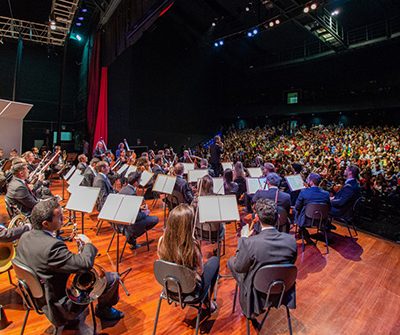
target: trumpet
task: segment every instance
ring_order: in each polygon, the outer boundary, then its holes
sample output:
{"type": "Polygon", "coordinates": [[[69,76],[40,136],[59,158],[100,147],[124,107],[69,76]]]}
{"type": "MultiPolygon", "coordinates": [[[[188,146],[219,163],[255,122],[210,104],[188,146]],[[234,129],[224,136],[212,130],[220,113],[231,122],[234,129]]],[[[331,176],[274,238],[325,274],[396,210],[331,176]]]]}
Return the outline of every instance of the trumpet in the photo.
{"type": "MultiPolygon", "coordinates": [[[[94,264],[92,269],[88,271],[75,273],[71,274],[68,278],[66,285],[66,293],[68,298],[74,303],[80,305],[86,305],[90,304],[99,298],[106,288],[107,282],[105,271],[101,266],[94,264]]],[[[77,226],[75,223],[71,234],[76,240],[79,254],[83,250],[84,244],[77,234],[77,226]]]]}

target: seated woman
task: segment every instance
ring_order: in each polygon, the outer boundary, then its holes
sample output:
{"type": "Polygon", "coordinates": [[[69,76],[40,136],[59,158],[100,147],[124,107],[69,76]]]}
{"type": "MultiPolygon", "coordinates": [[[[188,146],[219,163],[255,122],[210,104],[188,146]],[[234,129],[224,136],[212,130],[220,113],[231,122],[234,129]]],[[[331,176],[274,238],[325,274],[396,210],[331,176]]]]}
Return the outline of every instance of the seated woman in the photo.
{"type": "Polygon", "coordinates": [[[224,184],[224,190],[226,195],[233,194],[233,195],[237,195],[239,191],[239,187],[237,183],[233,181],[233,173],[232,169],[226,169],[224,172],[223,176],[224,184]]]}
{"type": "Polygon", "coordinates": [[[217,280],[219,271],[219,258],[214,256],[212,257],[203,265],[201,249],[199,243],[193,237],[194,212],[191,206],[187,204],[180,204],[171,211],[166,223],[166,228],[163,235],[160,239],[158,245],[158,253],[159,259],[187,267],[195,271],[199,289],[206,290],[210,287],[210,294],[205,303],[205,307],[210,314],[217,310],[217,305],[211,299],[215,284],[217,280]]]}
{"type": "Polygon", "coordinates": [[[245,174],[242,162],[239,161],[235,163],[234,168],[234,182],[238,184],[238,190],[237,195],[239,198],[242,194],[246,193],[247,189],[246,183],[245,174]]]}

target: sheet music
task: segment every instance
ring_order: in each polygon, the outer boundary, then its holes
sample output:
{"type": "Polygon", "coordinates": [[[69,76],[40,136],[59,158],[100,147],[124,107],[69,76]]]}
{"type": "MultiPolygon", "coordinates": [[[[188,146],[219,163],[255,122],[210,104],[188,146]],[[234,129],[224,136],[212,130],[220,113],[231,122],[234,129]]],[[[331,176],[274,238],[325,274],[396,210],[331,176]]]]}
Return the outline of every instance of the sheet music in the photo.
{"type": "Polygon", "coordinates": [[[64,180],[68,180],[72,175],[76,169],[76,166],[73,165],[65,175],[63,176],[64,180]]]}
{"type": "Polygon", "coordinates": [[[247,168],[248,174],[249,172],[250,177],[255,178],[260,178],[262,175],[262,171],[260,167],[255,167],[257,168],[252,167],[254,168],[247,168]]]}
{"type": "Polygon", "coordinates": [[[216,194],[220,195],[224,195],[225,193],[224,188],[223,179],[222,177],[220,178],[212,178],[213,180],[213,192],[216,194]]]}
{"type": "Polygon", "coordinates": [[[258,178],[260,185],[260,189],[268,190],[269,189],[267,183],[267,178],[265,177],[263,178],[258,178]]]}
{"type": "Polygon", "coordinates": [[[128,177],[130,173],[138,171],[137,170],[137,166],[131,165],[130,165],[126,171],[125,176],[128,177]]]}
{"type": "Polygon", "coordinates": [[[193,170],[195,169],[194,164],[195,163],[182,163],[184,167],[184,174],[187,174],[189,170],[193,170]]]}
{"type": "Polygon", "coordinates": [[[88,213],[92,212],[101,188],[80,186],[76,186],[70,197],[66,206],[66,209],[70,210],[83,212],[88,213]]]}
{"type": "Polygon", "coordinates": [[[224,171],[227,169],[233,169],[233,162],[222,162],[221,164],[223,168],[223,172],[224,171]]]}
{"type": "Polygon", "coordinates": [[[196,169],[194,170],[189,170],[188,173],[188,181],[189,183],[193,182],[197,182],[197,181],[206,175],[208,175],[208,169],[196,169]]]}
{"type": "Polygon", "coordinates": [[[125,196],[124,196],[114,218],[114,221],[120,223],[127,223],[131,224],[135,223],[138,214],[140,209],[140,207],[143,201],[143,197],[141,196],[137,196],[127,195],[125,196]]]}
{"type": "Polygon", "coordinates": [[[72,175],[67,182],[70,185],[79,185],[82,181],[84,177],[81,173],[80,170],[75,169],[74,173],[72,175]]]}
{"type": "Polygon", "coordinates": [[[116,212],[119,208],[124,197],[124,195],[120,194],[109,194],[98,216],[99,221],[100,220],[113,221],[115,217],[116,212]]]}
{"type": "Polygon", "coordinates": [[[294,175],[286,176],[285,178],[288,184],[290,189],[292,192],[295,191],[300,190],[305,188],[303,179],[302,178],[300,174],[296,174],[298,175],[294,175]]]}
{"type": "Polygon", "coordinates": [[[117,171],[117,172],[119,175],[123,174],[126,169],[128,169],[129,165],[127,164],[123,164],[117,171]]]}
{"type": "Polygon", "coordinates": [[[261,184],[258,178],[246,178],[247,192],[247,194],[252,194],[256,193],[259,189],[262,189],[261,184]]]}
{"type": "Polygon", "coordinates": [[[238,209],[236,196],[234,195],[227,195],[225,196],[218,196],[219,205],[221,218],[219,219],[222,221],[237,221],[240,219],[238,209]]]}
{"type": "Polygon", "coordinates": [[[176,180],[176,176],[167,176],[169,175],[158,174],[155,182],[153,186],[152,191],[159,192],[159,193],[172,194],[175,184],[176,180]]]}
{"type": "Polygon", "coordinates": [[[219,222],[221,217],[219,207],[218,196],[201,196],[198,198],[199,214],[199,222],[203,223],[204,222],[219,222]]]}
{"type": "Polygon", "coordinates": [[[139,185],[144,186],[146,186],[151,179],[153,177],[154,173],[149,172],[146,170],[144,170],[141,175],[141,179],[140,180],[139,185]]]}

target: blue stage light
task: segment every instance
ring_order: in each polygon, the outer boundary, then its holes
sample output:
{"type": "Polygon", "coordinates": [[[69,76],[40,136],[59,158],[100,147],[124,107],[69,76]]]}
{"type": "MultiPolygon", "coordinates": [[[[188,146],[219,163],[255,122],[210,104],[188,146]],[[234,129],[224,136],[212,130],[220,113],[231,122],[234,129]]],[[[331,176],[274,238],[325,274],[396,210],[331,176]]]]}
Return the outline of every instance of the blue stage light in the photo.
{"type": "Polygon", "coordinates": [[[258,32],[258,30],[256,29],[253,30],[253,35],[256,35],[258,32]]]}

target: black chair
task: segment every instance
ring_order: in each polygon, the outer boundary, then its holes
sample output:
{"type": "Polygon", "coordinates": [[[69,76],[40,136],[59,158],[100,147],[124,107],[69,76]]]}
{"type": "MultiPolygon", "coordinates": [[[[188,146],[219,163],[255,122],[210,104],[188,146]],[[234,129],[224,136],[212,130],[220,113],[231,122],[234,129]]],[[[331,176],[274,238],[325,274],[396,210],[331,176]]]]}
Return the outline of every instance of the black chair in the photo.
{"type": "Polygon", "coordinates": [[[353,236],[350,228],[354,228],[353,229],[355,233],[355,236],[358,236],[358,233],[354,223],[354,218],[358,207],[361,203],[365,201],[365,198],[361,197],[359,197],[350,208],[351,209],[347,212],[345,217],[331,217],[331,219],[333,219],[338,222],[344,224],[347,228],[351,239],[353,236]]]}
{"type": "MultiPolygon", "coordinates": [[[[43,315],[44,313],[41,308],[38,304],[38,301],[45,298],[44,294],[44,290],[42,285],[39,279],[33,270],[27,266],[21,263],[14,259],[12,260],[13,268],[15,272],[18,279],[18,287],[21,293],[23,300],[25,306],[27,310],[26,311],[20,335],[23,335],[29,315],[30,311],[33,310],[39,315],[43,315]]],[[[93,328],[94,326],[93,334],[96,334],[96,321],[95,319],[93,303],[90,304],[93,323],[93,328]]],[[[54,330],[53,334],[56,335],[62,327],[62,326],[59,327],[54,325],[53,324],[54,330]]]]}
{"type": "Polygon", "coordinates": [[[211,244],[217,244],[217,252],[218,252],[217,256],[220,257],[221,255],[221,240],[222,244],[223,251],[222,255],[225,255],[225,235],[221,237],[220,231],[223,224],[222,222],[206,222],[204,223],[198,223],[195,228],[195,233],[196,239],[200,241],[200,242],[205,241],[211,244]]]}
{"type": "Polygon", "coordinates": [[[197,335],[199,330],[200,318],[203,303],[204,303],[210,292],[210,287],[201,290],[197,287],[196,272],[184,266],[161,260],[157,260],[154,264],[154,272],[156,279],[163,288],[160,296],[154,323],[153,335],[155,335],[162,301],[164,299],[170,304],[174,303],[183,309],[187,306],[192,307],[197,309],[198,313],[197,313],[195,333],[197,335]]]}
{"type": "Polygon", "coordinates": [[[4,198],[6,209],[10,219],[11,219],[15,216],[22,213],[21,212],[20,209],[15,205],[11,204],[7,197],[4,197],[4,198]]]}
{"type": "MultiPolygon", "coordinates": [[[[327,225],[329,216],[329,212],[330,206],[327,204],[316,204],[312,203],[306,205],[305,210],[305,217],[311,220],[311,227],[317,227],[317,233],[323,231],[325,239],[326,245],[327,255],[329,251],[327,232],[327,225]]],[[[305,247],[304,238],[304,234],[301,230],[302,244],[302,251],[304,252],[305,247]]],[[[316,243],[319,241],[317,239],[316,243]]]]}
{"type": "Polygon", "coordinates": [[[278,219],[275,225],[275,227],[278,231],[283,232],[289,233],[290,229],[290,222],[288,216],[288,214],[284,208],[278,206],[278,219]]]}
{"type": "MultiPolygon", "coordinates": [[[[253,287],[248,291],[251,292],[255,288],[258,294],[263,295],[263,299],[265,296],[265,304],[263,308],[264,316],[261,323],[258,328],[260,332],[272,307],[279,309],[282,304],[286,307],[289,331],[292,335],[292,329],[290,312],[288,306],[283,300],[284,297],[287,292],[294,287],[297,275],[297,267],[292,264],[279,264],[275,265],[265,265],[258,269],[253,279],[253,287]]],[[[236,284],[232,313],[234,313],[235,309],[238,291],[238,285],[236,284]]],[[[247,317],[247,334],[250,335],[250,319],[247,317]]]]}

